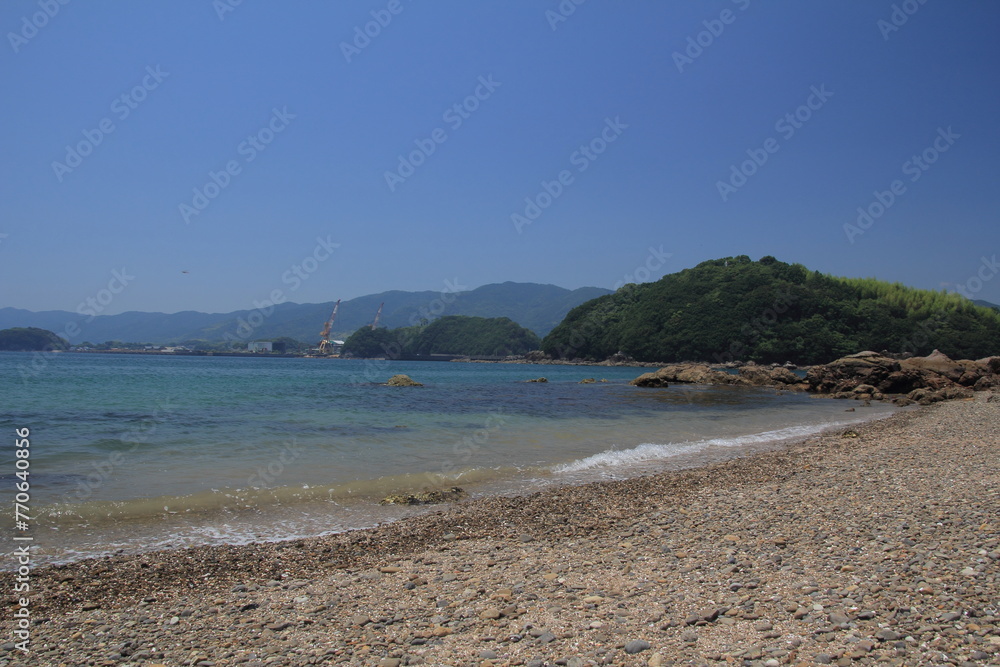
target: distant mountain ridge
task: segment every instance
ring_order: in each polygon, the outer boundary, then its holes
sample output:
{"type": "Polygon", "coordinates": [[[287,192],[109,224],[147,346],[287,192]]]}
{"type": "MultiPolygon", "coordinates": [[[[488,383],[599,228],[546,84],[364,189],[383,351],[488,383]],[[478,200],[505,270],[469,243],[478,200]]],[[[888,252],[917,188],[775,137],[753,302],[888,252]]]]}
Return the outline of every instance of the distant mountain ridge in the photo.
{"type": "MultiPolygon", "coordinates": [[[[331,302],[312,304],[283,303],[263,310],[242,310],[225,313],[186,311],[170,314],[133,311],[119,314],[91,317],[68,311],[31,311],[9,307],[0,309],[0,329],[16,327],[36,327],[49,330],[66,337],[67,328],[74,323],[79,329],[79,335],[69,337],[71,343],[117,341],[163,344],[195,340],[207,341],[268,339],[286,336],[307,342],[319,342],[319,335],[335,304],[331,302]]],[[[444,315],[463,315],[485,317],[506,317],[542,336],[555,327],[571,309],[594,298],[611,293],[607,288],[587,287],[572,290],[545,284],[505,282],[485,285],[469,291],[451,293],[434,291],[409,292],[396,290],[341,301],[331,337],[345,338],[360,327],[371,323],[380,304],[384,304],[379,325],[391,328],[409,326],[444,315]]]]}

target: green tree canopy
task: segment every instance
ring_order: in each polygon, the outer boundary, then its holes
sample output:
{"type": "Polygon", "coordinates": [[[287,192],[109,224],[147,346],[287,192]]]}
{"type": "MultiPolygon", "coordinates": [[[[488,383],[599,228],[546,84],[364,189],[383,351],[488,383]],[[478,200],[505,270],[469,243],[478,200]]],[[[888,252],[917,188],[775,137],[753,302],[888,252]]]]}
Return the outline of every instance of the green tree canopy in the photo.
{"type": "Polygon", "coordinates": [[[65,350],[68,346],[68,342],[49,330],[32,327],[24,328],[18,327],[0,330],[0,350],[9,351],[26,351],[65,350]]]}
{"type": "Polygon", "coordinates": [[[488,318],[464,316],[447,316],[438,319],[425,326],[407,327],[396,329],[374,329],[363,327],[350,336],[345,342],[343,353],[360,357],[385,357],[392,358],[446,354],[480,356],[501,356],[523,354],[539,347],[540,341],[537,335],[507,318],[488,318]]]}
{"type": "Polygon", "coordinates": [[[977,306],[960,295],[912,288],[876,280],[840,278],[811,271],[798,264],[787,264],[767,255],[756,263],[745,255],[708,261],[651,283],[626,285],[616,292],[579,305],[542,341],[542,350],[557,358],[603,359],[620,351],[638,360],[665,362],[695,360],[719,363],[734,360],[768,362],[824,363],[838,357],[866,349],[924,355],[936,348],[955,358],[976,358],[1000,353],[1000,315],[995,311],[977,306]]]}

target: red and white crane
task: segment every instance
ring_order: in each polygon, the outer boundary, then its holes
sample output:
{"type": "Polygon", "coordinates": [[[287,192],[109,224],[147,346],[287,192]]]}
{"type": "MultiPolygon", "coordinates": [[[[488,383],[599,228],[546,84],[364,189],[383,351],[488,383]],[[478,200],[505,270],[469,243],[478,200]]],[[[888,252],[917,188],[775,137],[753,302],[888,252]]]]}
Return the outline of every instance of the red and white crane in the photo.
{"type": "Polygon", "coordinates": [[[332,345],[329,339],[329,335],[339,307],[340,301],[339,298],[334,307],[331,315],[329,319],[326,323],[322,332],[320,333],[321,339],[319,346],[319,354],[330,354],[332,345]]]}

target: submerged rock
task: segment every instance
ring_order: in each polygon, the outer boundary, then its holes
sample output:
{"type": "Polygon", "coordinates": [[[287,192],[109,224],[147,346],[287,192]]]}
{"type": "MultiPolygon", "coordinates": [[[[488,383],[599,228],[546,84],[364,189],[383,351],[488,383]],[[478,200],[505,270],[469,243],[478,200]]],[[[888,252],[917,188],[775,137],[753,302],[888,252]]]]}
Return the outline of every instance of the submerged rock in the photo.
{"type": "Polygon", "coordinates": [[[391,504],[404,505],[427,504],[455,501],[468,496],[468,493],[459,487],[451,487],[447,489],[426,491],[413,494],[394,494],[387,496],[380,501],[380,504],[386,505],[391,504]]]}
{"type": "Polygon", "coordinates": [[[402,387],[414,387],[423,386],[423,384],[415,381],[405,374],[398,374],[391,377],[386,384],[387,386],[402,387]]]}
{"type": "Polygon", "coordinates": [[[548,382],[547,378],[543,377],[539,377],[539,378],[530,379],[525,382],[534,383],[546,383],[548,382]]]}

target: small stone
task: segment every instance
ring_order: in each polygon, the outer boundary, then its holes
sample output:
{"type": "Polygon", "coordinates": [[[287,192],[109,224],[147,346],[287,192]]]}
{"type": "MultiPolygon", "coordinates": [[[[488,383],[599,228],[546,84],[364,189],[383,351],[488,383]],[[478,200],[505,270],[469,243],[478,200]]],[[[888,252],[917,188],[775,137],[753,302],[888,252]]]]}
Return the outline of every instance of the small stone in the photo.
{"type": "Polygon", "coordinates": [[[825,653],[821,653],[815,655],[813,659],[816,663],[821,664],[831,664],[833,660],[831,656],[825,653]]]}
{"type": "Polygon", "coordinates": [[[180,622],[180,618],[178,616],[174,616],[169,619],[168,624],[171,625],[176,625],[180,622]]]}
{"type": "Polygon", "coordinates": [[[773,629],[773,625],[769,622],[765,621],[761,621],[754,625],[755,630],[762,632],[766,632],[773,629]]]}
{"type": "Polygon", "coordinates": [[[681,635],[681,640],[687,643],[694,643],[697,641],[698,637],[697,633],[693,630],[688,629],[684,631],[681,635]]]}
{"type": "Polygon", "coordinates": [[[698,613],[699,619],[708,622],[712,622],[716,620],[720,615],[722,610],[715,608],[710,608],[702,610],[698,613]]]}
{"type": "Polygon", "coordinates": [[[379,667],[398,667],[402,664],[402,660],[398,658],[383,658],[379,663],[379,667]]]}
{"type": "Polygon", "coordinates": [[[625,652],[629,654],[636,654],[651,648],[651,644],[644,640],[633,640],[626,643],[624,647],[625,652]]]}
{"type": "Polygon", "coordinates": [[[850,618],[846,614],[839,612],[831,612],[829,615],[829,620],[831,624],[838,625],[846,624],[850,622],[850,618]]]}
{"type": "Polygon", "coordinates": [[[530,534],[524,533],[523,533],[518,536],[519,541],[523,543],[531,542],[534,538],[530,534]]]}
{"type": "Polygon", "coordinates": [[[661,667],[663,664],[663,656],[658,653],[654,653],[651,657],[648,662],[648,667],[661,667]]]}
{"type": "Polygon", "coordinates": [[[966,567],[959,573],[964,576],[975,576],[978,574],[976,570],[970,567],[966,567]]]}
{"type": "Polygon", "coordinates": [[[479,653],[479,657],[486,660],[495,660],[498,656],[496,652],[492,650],[484,650],[479,653]]]}
{"type": "Polygon", "coordinates": [[[545,632],[536,639],[540,643],[546,644],[551,642],[555,640],[556,638],[554,634],[550,632],[545,632]]]}
{"type": "Polygon", "coordinates": [[[870,640],[864,640],[857,642],[856,647],[861,651],[865,652],[869,652],[874,649],[875,644],[870,640]]]}
{"type": "Polygon", "coordinates": [[[480,618],[491,620],[499,619],[502,615],[501,610],[491,607],[484,610],[479,614],[480,618]]]}
{"type": "Polygon", "coordinates": [[[394,566],[384,566],[379,568],[379,571],[383,573],[397,573],[401,571],[401,568],[394,566]]]}
{"type": "Polygon", "coordinates": [[[953,622],[959,620],[962,616],[961,612],[956,612],[947,612],[941,616],[941,620],[946,623],[953,622]]]}
{"type": "Polygon", "coordinates": [[[352,625],[363,626],[371,622],[370,618],[367,615],[359,614],[351,617],[349,621],[352,625]]]}
{"type": "Polygon", "coordinates": [[[772,658],[764,662],[764,667],[780,667],[780,662],[776,659],[772,658]]]}
{"type": "Polygon", "coordinates": [[[591,595],[593,596],[588,596],[583,599],[583,602],[587,604],[598,604],[604,601],[603,597],[596,595],[591,595]]]}

